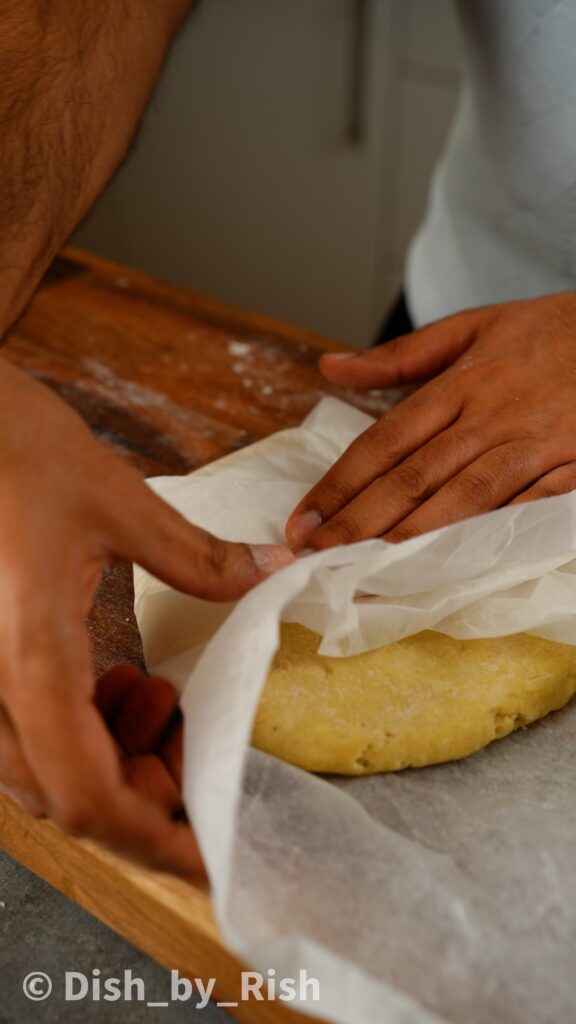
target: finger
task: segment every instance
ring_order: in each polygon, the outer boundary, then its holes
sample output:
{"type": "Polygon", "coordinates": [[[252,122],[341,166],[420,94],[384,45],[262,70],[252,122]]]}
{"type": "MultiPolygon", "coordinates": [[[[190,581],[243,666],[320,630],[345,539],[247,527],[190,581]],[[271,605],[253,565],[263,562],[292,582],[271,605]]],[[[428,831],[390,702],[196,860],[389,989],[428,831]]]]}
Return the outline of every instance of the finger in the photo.
{"type": "Polygon", "coordinates": [[[15,732],[9,717],[5,710],[0,707],[0,780],[3,785],[17,800],[28,813],[36,818],[45,815],[45,804],[41,790],[24,757],[15,732]]]}
{"type": "Polygon", "coordinates": [[[556,468],[550,472],[546,473],[533,485],[516,496],[509,504],[513,505],[544,498],[553,497],[576,490],[576,462],[572,462],[556,468]]]}
{"type": "Polygon", "coordinates": [[[453,427],[441,433],[385,475],[380,476],[339,512],[308,536],[306,543],[313,551],[377,537],[385,533],[434,495],[441,487],[493,446],[491,434],[485,430],[481,431],[458,420],[453,427]]]}
{"type": "Polygon", "coordinates": [[[321,525],[333,517],[378,478],[388,473],[434,437],[451,426],[461,412],[462,399],[455,389],[433,382],[392,409],[355,440],[318,483],[308,493],[293,511],[286,525],[286,537],[293,550],[299,550],[313,538],[321,525]]]}
{"type": "Polygon", "coordinates": [[[527,440],[503,444],[483,455],[451,480],[434,495],[414,512],[384,535],[385,541],[398,542],[464,519],[501,507],[541,477],[549,468],[546,454],[535,448],[533,441],[527,440]]]}
{"type": "Polygon", "coordinates": [[[187,873],[201,869],[201,860],[196,842],[189,828],[173,823],[166,810],[134,790],[126,781],[113,741],[100,714],[87,694],[90,669],[87,637],[67,631],[68,646],[63,645],[57,622],[46,622],[23,662],[25,674],[11,710],[23,753],[34,775],[41,778],[49,815],[66,830],[105,842],[121,852],[152,865],[187,873]]]}
{"type": "Polygon", "coordinates": [[[180,791],[182,787],[183,744],[183,722],[181,721],[175,724],[167,737],[162,744],[159,750],[159,754],[180,791]]]}
{"type": "Polygon", "coordinates": [[[131,518],[127,516],[124,501],[111,507],[109,529],[111,553],[134,562],[176,589],[206,599],[221,601],[235,601],[252,587],[293,560],[293,556],[287,548],[274,545],[254,545],[226,542],[187,522],[185,518],[154,494],[139,478],[131,485],[130,503],[137,514],[131,518]]]}
{"type": "MultiPolygon", "coordinates": [[[[35,748],[31,759],[36,769],[44,771],[49,813],[53,820],[67,831],[106,843],[122,853],[150,865],[187,874],[202,871],[202,863],[197,844],[191,831],[173,823],[170,814],[182,805],[180,796],[167,771],[151,777],[149,764],[145,776],[143,759],[131,766],[129,760],[119,764],[111,738],[107,735],[101,719],[94,714],[94,721],[87,714],[83,722],[77,713],[65,722],[68,747],[66,754],[56,762],[56,743],[42,745],[41,737],[33,727],[26,730],[28,749],[35,748]],[[70,730],[75,729],[75,743],[69,743],[70,730]]],[[[44,720],[53,737],[61,716],[48,714],[44,720]]]]}
{"type": "Polygon", "coordinates": [[[110,727],[113,724],[128,695],[132,689],[145,675],[138,666],[131,664],[122,664],[111,669],[100,677],[96,682],[94,700],[103,717],[110,727]]]}
{"type": "Polygon", "coordinates": [[[128,757],[123,764],[124,777],[130,786],[142,795],[166,810],[172,816],[183,809],[182,794],[173,777],[160,757],[153,754],[128,757]]]}
{"type": "Polygon", "coordinates": [[[182,798],[179,784],[156,749],[172,729],[178,702],[178,691],[165,680],[146,677],[138,667],[133,665],[121,665],[109,671],[97,681],[95,702],[124,755],[122,766],[124,777],[130,786],[162,807],[171,815],[182,809],[182,798]]]}
{"type": "Polygon", "coordinates": [[[384,388],[425,380],[437,374],[450,365],[469,347],[480,328],[486,325],[494,314],[492,306],[456,314],[438,321],[362,353],[337,353],[323,355],[320,360],[320,369],[329,380],[342,386],[361,389],[384,388]]]}
{"type": "Polygon", "coordinates": [[[175,687],[165,680],[157,678],[149,678],[142,676],[128,691],[115,719],[112,732],[127,754],[145,754],[155,752],[175,715],[181,715],[178,708],[179,694],[175,687]]]}
{"type": "MultiPolygon", "coordinates": [[[[110,670],[97,681],[96,703],[107,722],[113,734],[125,751],[154,752],[160,757],[180,792],[182,782],[183,720],[175,705],[174,695],[178,701],[177,691],[168,683],[153,676],[149,681],[135,665],[123,665],[110,670]],[[132,716],[127,709],[127,698],[132,699],[140,693],[140,683],[144,680],[155,684],[159,682],[171,689],[165,703],[163,698],[158,721],[158,705],[153,703],[154,724],[147,740],[143,744],[143,736],[138,726],[133,724],[132,716]]],[[[143,689],[143,700],[148,700],[148,691],[143,689]]],[[[137,710],[135,718],[141,717],[141,712],[137,710]]],[[[151,698],[155,702],[155,687],[151,698]]],[[[150,731],[150,726],[146,723],[146,729],[150,731]]]]}

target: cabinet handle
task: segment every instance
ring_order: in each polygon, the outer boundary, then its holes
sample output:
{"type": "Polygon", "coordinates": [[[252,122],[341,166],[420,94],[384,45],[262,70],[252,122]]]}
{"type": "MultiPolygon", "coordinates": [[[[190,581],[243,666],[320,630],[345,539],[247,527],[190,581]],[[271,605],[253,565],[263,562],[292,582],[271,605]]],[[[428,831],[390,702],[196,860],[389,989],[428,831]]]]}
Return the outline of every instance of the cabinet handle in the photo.
{"type": "Polygon", "coordinates": [[[365,138],[366,130],[365,120],[368,78],[368,49],[371,0],[350,0],[351,6],[350,74],[349,89],[348,121],[346,134],[348,142],[351,146],[358,146],[362,144],[365,138]]]}

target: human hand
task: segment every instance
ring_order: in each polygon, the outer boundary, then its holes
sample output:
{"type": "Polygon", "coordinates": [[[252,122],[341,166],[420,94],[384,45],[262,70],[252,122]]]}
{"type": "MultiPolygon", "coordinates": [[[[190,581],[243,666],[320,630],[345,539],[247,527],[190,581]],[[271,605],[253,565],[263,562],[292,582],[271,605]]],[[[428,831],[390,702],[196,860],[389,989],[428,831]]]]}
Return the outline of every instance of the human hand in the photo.
{"type": "Polygon", "coordinates": [[[201,866],[191,829],[172,820],[170,813],[175,795],[142,792],[97,707],[85,618],[105,562],[129,558],[177,589],[209,600],[234,600],[293,557],[285,548],[226,543],[191,525],[153,493],[138,474],[93,438],[83,421],[55,395],[0,358],[0,780],[32,814],[48,816],[66,830],[102,841],[130,856],[156,866],[187,873],[201,866]]]}
{"type": "Polygon", "coordinates": [[[336,384],[361,390],[429,381],[363,432],[302,500],[287,521],[286,536],[293,550],[316,550],[375,537],[397,542],[498,507],[563,493],[576,488],[576,292],[464,311],[360,355],[323,355],[320,362],[323,374],[336,384]]]}
{"type": "MultiPolygon", "coordinates": [[[[183,733],[183,718],[179,705],[179,693],[173,685],[160,677],[148,676],[138,667],[132,664],[122,664],[108,671],[96,681],[94,701],[116,745],[124,779],[134,789],[160,806],[173,820],[186,818],[182,797],[183,733]]],[[[200,851],[197,865],[201,865],[200,851]]]]}

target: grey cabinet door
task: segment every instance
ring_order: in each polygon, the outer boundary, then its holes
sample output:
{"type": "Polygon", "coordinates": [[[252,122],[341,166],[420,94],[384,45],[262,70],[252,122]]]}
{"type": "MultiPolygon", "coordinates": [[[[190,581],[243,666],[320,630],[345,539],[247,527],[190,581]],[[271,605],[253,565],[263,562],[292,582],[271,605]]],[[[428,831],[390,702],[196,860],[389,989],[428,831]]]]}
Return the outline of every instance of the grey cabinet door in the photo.
{"type": "MultiPolygon", "coordinates": [[[[368,344],[401,272],[405,231],[399,230],[410,217],[413,201],[421,205],[430,153],[423,154],[416,167],[418,116],[408,102],[410,146],[402,133],[403,75],[410,63],[411,30],[405,19],[420,8],[416,0],[202,0],[174,48],[133,153],[75,239],[81,244],[164,277],[358,345],[368,344]],[[350,139],[350,119],[360,120],[361,139],[350,139]],[[415,168],[414,187],[407,159],[415,168]]],[[[441,15],[448,7],[447,0],[426,0],[441,15]]]]}

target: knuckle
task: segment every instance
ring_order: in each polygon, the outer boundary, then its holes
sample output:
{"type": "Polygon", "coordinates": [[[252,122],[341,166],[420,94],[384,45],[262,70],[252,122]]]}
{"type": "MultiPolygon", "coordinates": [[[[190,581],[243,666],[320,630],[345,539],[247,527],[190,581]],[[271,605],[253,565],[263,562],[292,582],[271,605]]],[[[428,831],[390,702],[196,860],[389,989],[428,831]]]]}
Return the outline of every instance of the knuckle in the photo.
{"type": "Polygon", "coordinates": [[[494,479],[482,471],[472,471],[462,475],[455,482],[452,489],[452,495],[459,502],[464,502],[471,505],[483,507],[490,504],[494,497],[495,492],[494,479]]]}
{"type": "Polygon", "coordinates": [[[559,495],[569,493],[576,489],[576,478],[573,474],[570,478],[564,477],[565,478],[552,479],[548,481],[544,480],[540,481],[532,488],[531,494],[536,499],[554,497],[559,495]]]}
{"type": "MultiPolygon", "coordinates": [[[[430,496],[432,489],[430,481],[424,467],[416,464],[412,464],[408,462],[395,470],[391,476],[390,482],[394,484],[395,488],[402,498],[406,498],[415,503],[420,503],[430,496]]],[[[382,478],[384,484],[386,478],[382,478]]]]}
{"type": "MultiPolygon", "coordinates": [[[[384,357],[388,356],[395,357],[402,352],[403,346],[402,340],[404,336],[402,335],[397,335],[396,337],[387,342],[385,348],[382,349],[382,356],[384,357]]],[[[379,353],[380,355],[380,348],[379,353]]]]}
{"type": "Polygon", "coordinates": [[[376,366],[387,365],[402,356],[405,350],[405,345],[406,335],[399,334],[382,344],[377,345],[372,352],[366,353],[371,364],[376,366]]]}
{"type": "Polygon", "coordinates": [[[394,459],[396,455],[402,451],[404,436],[402,430],[396,421],[398,413],[394,409],[387,413],[372,427],[363,435],[364,446],[367,454],[371,459],[382,459],[384,454],[387,460],[394,459]]]}
{"type": "Polygon", "coordinates": [[[334,521],[325,529],[322,532],[321,538],[322,542],[322,547],[328,547],[351,544],[364,539],[360,525],[352,519],[348,518],[344,518],[334,521]]]}
{"type": "Polygon", "coordinates": [[[459,458],[473,457],[480,451],[479,442],[479,438],[486,434],[487,424],[481,420],[477,421],[471,418],[465,424],[459,425],[451,430],[450,441],[452,447],[459,458]]]}
{"type": "Polygon", "coordinates": [[[574,485],[571,487],[563,487],[559,485],[556,487],[550,484],[538,484],[531,489],[530,494],[533,499],[540,499],[554,497],[573,489],[574,485]]]}
{"type": "Polygon", "coordinates": [[[403,523],[395,527],[386,534],[384,539],[389,542],[394,543],[398,543],[412,539],[421,535],[422,531],[415,526],[409,523],[403,523]]]}
{"type": "Polygon", "coordinates": [[[204,551],[204,562],[205,566],[212,575],[219,576],[225,572],[229,557],[230,547],[228,543],[216,537],[209,535],[206,540],[204,551]]]}
{"type": "Polygon", "coordinates": [[[523,473],[529,469],[532,461],[532,456],[530,448],[525,444],[519,445],[507,445],[505,448],[497,450],[493,453],[494,467],[500,476],[506,479],[515,479],[518,475],[523,473]]]}
{"type": "Polygon", "coordinates": [[[455,478],[449,488],[450,495],[459,504],[463,502],[479,508],[488,508],[496,503],[505,489],[517,488],[519,482],[532,475],[533,465],[533,455],[530,447],[525,444],[507,444],[491,452],[489,456],[489,465],[465,470],[455,478]]]}
{"type": "Polygon", "coordinates": [[[350,493],[349,489],[341,478],[328,476],[322,481],[321,490],[314,504],[318,506],[321,513],[324,515],[332,509],[341,507],[346,504],[350,499],[350,493]]]}

